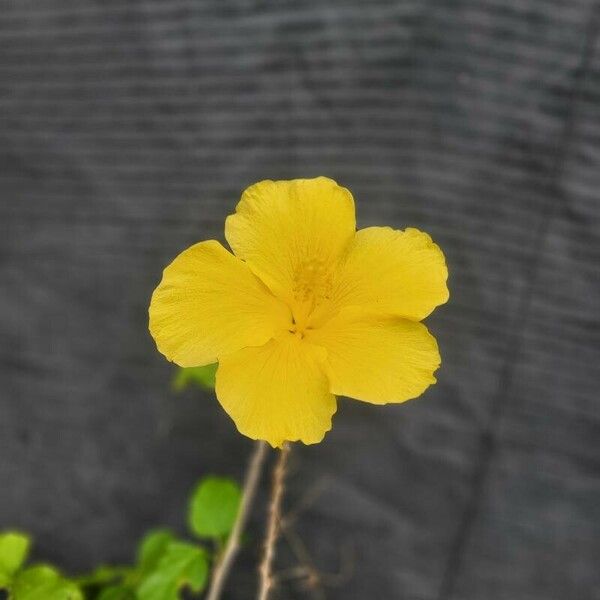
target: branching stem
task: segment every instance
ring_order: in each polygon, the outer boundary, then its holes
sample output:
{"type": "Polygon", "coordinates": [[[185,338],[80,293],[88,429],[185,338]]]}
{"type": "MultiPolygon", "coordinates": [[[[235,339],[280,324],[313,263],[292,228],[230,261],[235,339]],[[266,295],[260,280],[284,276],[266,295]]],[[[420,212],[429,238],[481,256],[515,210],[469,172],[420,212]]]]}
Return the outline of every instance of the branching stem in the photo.
{"type": "Polygon", "coordinates": [[[273,565],[280,528],[281,514],[286,470],[290,447],[288,443],[285,443],[280,450],[275,467],[274,466],[272,488],[263,559],[259,569],[260,579],[260,584],[258,600],[268,600],[270,593],[274,586],[273,565]]]}
{"type": "Polygon", "coordinates": [[[267,451],[267,443],[257,440],[246,472],[241,502],[236,521],[221,555],[214,569],[210,587],[206,600],[219,600],[227,578],[240,547],[240,540],[248,518],[254,499],[264,464],[267,451]]]}

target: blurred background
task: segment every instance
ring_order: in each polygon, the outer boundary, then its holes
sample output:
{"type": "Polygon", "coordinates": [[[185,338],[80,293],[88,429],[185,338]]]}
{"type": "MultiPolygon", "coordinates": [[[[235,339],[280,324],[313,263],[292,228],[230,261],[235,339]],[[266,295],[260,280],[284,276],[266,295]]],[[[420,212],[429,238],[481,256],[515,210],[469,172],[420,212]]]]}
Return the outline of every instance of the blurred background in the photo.
{"type": "MultiPolygon", "coordinates": [[[[164,267],[179,251],[198,240],[223,237],[223,223],[246,186],[263,178],[330,176],[355,193],[359,227],[377,224],[425,229],[444,248],[450,268],[451,300],[426,322],[440,342],[443,359],[438,384],[417,401],[379,408],[342,399],[333,429],[320,446],[295,448],[286,506],[302,505],[296,528],[318,569],[335,574],[322,594],[285,583],[278,597],[395,600],[590,600],[600,598],[600,202],[600,63],[598,1],[588,0],[285,0],[277,3],[263,0],[0,0],[0,528],[19,527],[36,536],[36,558],[54,561],[75,574],[100,562],[130,561],[138,538],[150,527],[165,524],[182,531],[187,497],[197,478],[209,472],[241,478],[252,444],[239,435],[210,392],[171,390],[174,367],[159,356],[147,331],[147,306],[164,267]]],[[[228,600],[252,598],[267,488],[264,479],[248,543],[233,574],[228,600]]],[[[284,542],[279,568],[292,564],[284,542]]]]}

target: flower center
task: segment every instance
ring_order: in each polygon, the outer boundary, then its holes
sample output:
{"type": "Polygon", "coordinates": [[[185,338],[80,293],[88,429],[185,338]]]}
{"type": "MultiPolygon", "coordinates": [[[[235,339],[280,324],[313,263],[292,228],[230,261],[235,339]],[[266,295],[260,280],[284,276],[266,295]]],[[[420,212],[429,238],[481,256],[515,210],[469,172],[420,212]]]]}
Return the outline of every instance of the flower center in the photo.
{"type": "Polygon", "coordinates": [[[332,284],[331,272],[326,261],[321,258],[314,257],[301,261],[296,268],[294,276],[292,315],[292,324],[289,331],[303,337],[305,331],[312,328],[311,318],[314,314],[316,308],[330,297],[332,284]]]}

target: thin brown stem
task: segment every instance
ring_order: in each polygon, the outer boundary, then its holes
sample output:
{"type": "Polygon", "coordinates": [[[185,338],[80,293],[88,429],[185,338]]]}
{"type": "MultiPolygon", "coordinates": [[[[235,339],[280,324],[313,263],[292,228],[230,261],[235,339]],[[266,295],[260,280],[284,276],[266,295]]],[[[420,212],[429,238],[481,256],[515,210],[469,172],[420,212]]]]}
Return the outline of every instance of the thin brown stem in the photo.
{"type": "Polygon", "coordinates": [[[269,514],[263,559],[259,569],[260,577],[260,585],[259,589],[258,600],[268,600],[271,591],[274,585],[273,569],[273,565],[280,528],[281,512],[285,478],[287,463],[290,450],[290,445],[285,442],[280,451],[273,473],[273,480],[270,505],[269,508],[269,514]]]}
{"type": "Polygon", "coordinates": [[[257,440],[246,472],[240,507],[231,533],[214,569],[210,587],[206,600],[219,600],[229,573],[240,547],[240,540],[250,512],[263,468],[267,451],[267,443],[257,440]]]}

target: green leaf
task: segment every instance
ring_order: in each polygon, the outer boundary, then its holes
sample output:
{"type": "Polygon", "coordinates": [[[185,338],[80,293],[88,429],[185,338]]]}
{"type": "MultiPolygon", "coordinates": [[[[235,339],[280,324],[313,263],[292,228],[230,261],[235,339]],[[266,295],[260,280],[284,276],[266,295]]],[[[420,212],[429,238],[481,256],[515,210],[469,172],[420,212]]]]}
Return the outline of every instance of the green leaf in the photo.
{"type": "Polygon", "coordinates": [[[83,596],[77,585],[61,576],[58,571],[49,566],[42,565],[32,567],[20,572],[14,579],[12,587],[12,597],[16,600],[83,600],[83,596]]]}
{"type": "Polygon", "coordinates": [[[208,562],[205,552],[199,547],[187,543],[174,541],[169,543],[164,554],[158,563],[155,571],[144,577],[138,588],[136,596],[138,600],[179,600],[179,590],[187,586],[194,592],[199,592],[204,589],[208,576],[208,562]]]}
{"type": "Polygon", "coordinates": [[[189,525],[192,531],[200,537],[222,538],[230,533],[236,519],[241,499],[241,489],[235,481],[227,478],[210,476],[201,480],[194,492],[191,499],[188,517],[189,525]]]}
{"type": "Polygon", "coordinates": [[[174,535],[168,530],[162,529],[150,531],[150,532],[144,536],[139,545],[138,552],[138,563],[143,574],[153,571],[164,554],[169,544],[174,540],[174,535]]]}
{"type": "Polygon", "coordinates": [[[12,577],[24,563],[30,548],[30,538],[22,533],[16,532],[6,532],[0,535],[0,585],[4,585],[8,583],[12,577]]]}
{"type": "Polygon", "coordinates": [[[97,567],[92,573],[78,577],[74,580],[82,587],[102,586],[108,584],[115,583],[117,580],[125,578],[135,573],[135,568],[119,566],[104,565],[97,567]]]}
{"type": "Polygon", "coordinates": [[[111,587],[106,588],[98,595],[96,600],[135,600],[135,593],[129,587],[122,585],[109,586],[111,587]]]}
{"type": "MultiPolygon", "coordinates": [[[[0,571],[0,590],[5,590],[9,587],[12,580],[12,577],[7,574],[0,571]]],[[[2,597],[0,594],[0,598],[2,597]]]]}
{"type": "Polygon", "coordinates": [[[214,363],[206,366],[186,368],[179,368],[173,380],[173,388],[177,391],[181,391],[193,385],[202,389],[207,389],[212,390],[215,386],[215,378],[218,364],[214,363]]]}

